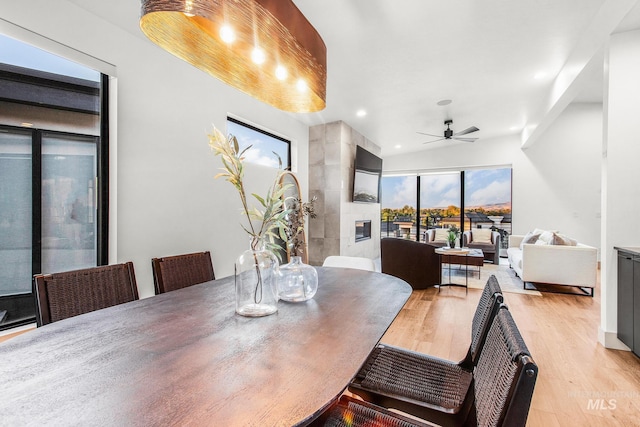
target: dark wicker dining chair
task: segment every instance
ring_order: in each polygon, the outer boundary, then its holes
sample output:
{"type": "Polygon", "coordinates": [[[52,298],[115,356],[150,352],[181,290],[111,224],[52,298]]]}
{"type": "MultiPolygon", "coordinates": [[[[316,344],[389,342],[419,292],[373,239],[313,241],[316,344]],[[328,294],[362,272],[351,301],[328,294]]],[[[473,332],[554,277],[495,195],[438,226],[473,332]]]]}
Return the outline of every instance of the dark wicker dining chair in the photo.
{"type": "Polygon", "coordinates": [[[532,358],[509,310],[500,308],[491,326],[483,349],[473,373],[473,398],[472,409],[466,421],[466,425],[491,426],[525,427],[539,368],[532,358]]]}
{"type": "Polygon", "coordinates": [[[208,281],[214,280],[215,278],[210,251],[194,253],[152,259],[152,265],[155,290],[156,294],[159,294],[179,289],[208,281]]]}
{"type": "Polygon", "coordinates": [[[501,290],[496,278],[492,275],[488,280],[483,290],[472,321],[472,330],[471,343],[464,359],[458,363],[397,347],[381,344],[376,347],[349,386],[350,391],[368,401],[381,406],[398,409],[421,418],[428,416],[437,423],[447,423],[449,418],[464,419],[470,409],[469,405],[463,406],[466,397],[470,393],[473,375],[473,369],[479,358],[492,322],[503,300],[501,290]]]}
{"type": "Polygon", "coordinates": [[[344,394],[340,399],[323,412],[319,417],[309,425],[312,427],[324,426],[329,427],[427,427],[432,424],[426,424],[418,420],[407,417],[370,403],[356,400],[344,394]]]}
{"type": "Polygon", "coordinates": [[[111,265],[43,275],[42,274],[34,275],[33,281],[36,298],[36,318],[38,327],[67,318],[139,299],[133,264],[131,261],[126,263],[111,265]]]}

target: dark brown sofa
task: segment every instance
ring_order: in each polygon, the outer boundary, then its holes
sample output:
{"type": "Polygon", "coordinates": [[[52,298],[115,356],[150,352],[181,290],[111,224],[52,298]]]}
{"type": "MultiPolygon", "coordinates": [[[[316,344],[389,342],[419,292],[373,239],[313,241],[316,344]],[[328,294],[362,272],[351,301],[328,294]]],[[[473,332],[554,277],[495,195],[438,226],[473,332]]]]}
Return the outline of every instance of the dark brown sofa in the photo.
{"type": "Polygon", "coordinates": [[[404,280],[411,285],[413,289],[424,289],[440,283],[440,271],[439,257],[435,252],[436,248],[432,245],[411,240],[399,238],[383,238],[381,241],[381,262],[382,272],[399,278],[404,280]]]}

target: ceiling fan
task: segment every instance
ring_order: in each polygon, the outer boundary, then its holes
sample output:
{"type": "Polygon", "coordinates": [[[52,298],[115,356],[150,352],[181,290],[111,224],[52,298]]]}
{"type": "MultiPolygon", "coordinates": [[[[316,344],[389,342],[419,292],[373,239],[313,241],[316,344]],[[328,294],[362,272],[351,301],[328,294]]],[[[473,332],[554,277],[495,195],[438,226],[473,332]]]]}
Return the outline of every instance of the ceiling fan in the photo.
{"type": "Polygon", "coordinates": [[[443,140],[451,140],[449,139],[465,142],[474,142],[479,138],[462,138],[461,136],[478,131],[480,130],[477,127],[473,126],[459,132],[454,133],[454,131],[450,129],[450,125],[453,123],[453,119],[448,119],[443,122],[448,127],[444,132],[444,136],[430,134],[422,132],[417,132],[417,133],[430,136],[439,138],[434,140],[424,142],[424,144],[431,143],[443,140]]]}

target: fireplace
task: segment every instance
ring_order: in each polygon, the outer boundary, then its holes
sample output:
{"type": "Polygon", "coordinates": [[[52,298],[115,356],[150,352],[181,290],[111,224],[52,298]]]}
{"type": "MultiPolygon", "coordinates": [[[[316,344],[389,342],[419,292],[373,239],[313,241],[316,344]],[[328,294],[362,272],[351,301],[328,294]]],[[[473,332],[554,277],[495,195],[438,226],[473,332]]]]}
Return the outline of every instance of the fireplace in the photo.
{"type": "Polygon", "coordinates": [[[371,239],[371,220],[357,220],[355,223],[355,242],[371,239]]]}

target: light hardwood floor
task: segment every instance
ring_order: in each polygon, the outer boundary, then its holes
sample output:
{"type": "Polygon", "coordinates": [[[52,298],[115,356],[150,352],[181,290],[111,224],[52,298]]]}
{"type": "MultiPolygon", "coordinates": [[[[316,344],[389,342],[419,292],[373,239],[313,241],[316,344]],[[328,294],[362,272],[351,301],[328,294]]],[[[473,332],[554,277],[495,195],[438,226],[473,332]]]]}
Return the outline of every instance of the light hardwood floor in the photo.
{"type": "MultiPolygon", "coordinates": [[[[535,388],[527,426],[640,426],[640,359],[630,352],[605,349],[597,340],[600,315],[600,296],[597,290],[594,298],[588,297],[545,293],[541,296],[505,293],[505,300],[540,371],[535,388]]],[[[471,322],[481,291],[470,288],[467,295],[463,288],[445,287],[440,292],[435,288],[414,292],[402,311],[383,338],[383,342],[457,361],[463,358],[469,346],[471,322]]]]}
{"type": "MultiPolygon", "coordinates": [[[[527,425],[531,427],[564,426],[640,426],[640,359],[629,352],[604,349],[596,340],[600,316],[600,296],[597,290],[595,298],[545,293],[540,296],[505,293],[505,300],[539,368],[539,372],[527,425]]],[[[414,292],[383,338],[384,342],[456,361],[463,358],[469,346],[471,322],[481,291],[470,288],[467,295],[463,288],[445,287],[440,292],[435,288],[414,292]]],[[[0,337],[0,341],[10,338],[16,334],[0,337]]]]}
{"type": "Polygon", "coordinates": [[[6,341],[7,340],[24,333],[29,331],[30,330],[35,329],[35,327],[27,329],[25,329],[21,330],[17,332],[12,332],[4,335],[0,335],[0,342],[6,341]]]}

